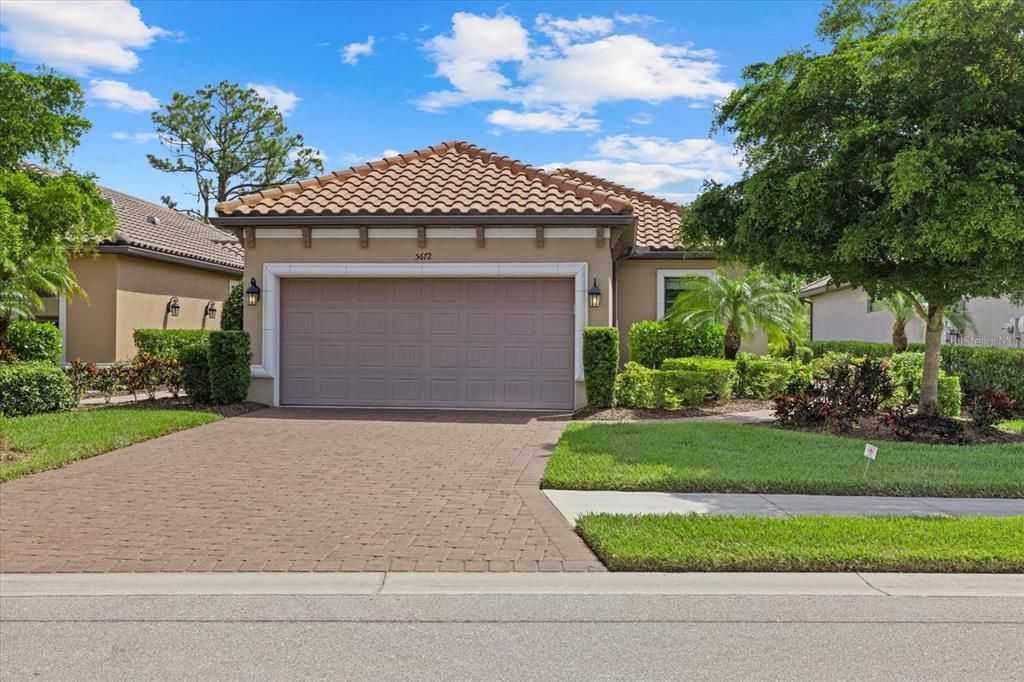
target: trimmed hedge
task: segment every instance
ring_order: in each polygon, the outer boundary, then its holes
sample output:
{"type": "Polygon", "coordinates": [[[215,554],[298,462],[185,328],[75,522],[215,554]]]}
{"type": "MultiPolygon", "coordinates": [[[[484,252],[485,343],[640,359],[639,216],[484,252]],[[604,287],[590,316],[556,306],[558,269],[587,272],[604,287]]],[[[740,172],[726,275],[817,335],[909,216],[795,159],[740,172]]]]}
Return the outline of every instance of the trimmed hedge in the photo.
{"type": "Polygon", "coordinates": [[[6,332],[3,345],[22,362],[43,361],[55,364],[60,364],[62,352],[62,335],[60,329],[55,325],[45,322],[39,322],[31,320],[14,320],[10,324],[6,332]]]}
{"type": "Polygon", "coordinates": [[[797,367],[803,366],[798,363],[786,359],[760,356],[748,353],[741,353],[737,355],[736,366],[737,380],[735,393],[739,397],[762,399],[768,398],[784,389],[797,367]]]}
{"type": "MultiPolygon", "coordinates": [[[[941,367],[948,375],[959,375],[963,396],[971,401],[989,387],[1008,393],[1019,403],[1024,403],[1024,350],[1019,349],[945,345],[941,349],[941,367]]],[[[868,355],[875,358],[890,357],[893,353],[892,344],[857,341],[816,341],[810,343],[816,358],[828,352],[846,353],[855,356],[868,355]]],[[[909,344],[908,351],[924,352],[924,344],[909,344]]]]}
{"type": "Polygon", "coordinates": [[[190,399],[196,403],[209,403],[211,399],[209,353],[207,344],[197,343],[180,349],[178,353],[182,386],[190,399]]]}
{"type": "MultiPolygon", "coordinates": [[[[897,392],[895,396],[898,402],[917,402],[919,398],[924,366],[924,352],[907,351],[893,354],[889,359],[887,370],[897,392]]],[[[941,416],[955,417],[960,415],[962,400],[961,382],[959,376],[950,376],[941,368],[938,385],[940,409],[941,416]]]]}
{"type": "Polygon", "coordinates": [[[734,373],[731,368],[703,369],[668,369],[654,370],[635,362],[629,362],[615,380],[615,405],[636,409],[655,408],[667,408],[672,409],[684,406],[698,406],[710,401],[718,402],[727,399],[731,395],[734,373]]]}
{"type": "Polygon", "coordinates": [[[584,329],[583,342],[583,361],[587,401],[590,408],[601,409],[611,407],[613,403],[615,382],[619,359],[619,340],[617,328],[611,327],[589,327],[584,329]]]}
{"type": "Polygon", "coordinates": [[[722,358],[700,357],[684,357],[680,358],[669,358],[665,359],[662,365],[662,369],[667,370],[706,371],[735,372],[736,368],[736,362],[722,358]]]}
{"type": "Polygon", "coordinates": [[[58,365],[45,361],[34,361],[0,365],[0,414],[11,417],[46,412],[63,411],[71,409],[75,404],[71,382],[58,365]]]}
{"type": "Polygon", "coordinates": [[[223,304],[220,325],[221,330],[243,330],[244,288],[242,282],[232,286],[228,296],[223,304]]]}
{"type": "Polygon", "coordinates": [[[962,393],[960,377],[955,375],[940,376],[938,383],[938,394],[940,410],[940,414],[944,416],[955,417],[960,416],[962,407],[962,393]]]}
{"type": "Polygon", "coordinates": [[[720,325],[704,325],[692,327],[682,327],[671,325],[664,321],[641,321],[633,324],[630,329],[628,341],[630,360],[652,369],[660,369],[664,360],[670,358],[699,356],[712,357],[723,357],[725,328],[720,325]]]}
{"type": "Polygon", "coordinates": [[[251,354],[249,333],[242,331],[214,331],[209,334],[208,357],[209,367],[210,395],[213,402],[219,404],[230,404],[244,401],[247,397],[250,381],[250,366],[251,354]]]}
{"type": "Polygon", "coordinates": [[[203,329],[141,329],[134,329],[133,338],[138,353],[146,353],[167,359],[177,359],[179,351],[185,347],[199,343],[205,345],[208,341],[211,331],[203,329]]]}

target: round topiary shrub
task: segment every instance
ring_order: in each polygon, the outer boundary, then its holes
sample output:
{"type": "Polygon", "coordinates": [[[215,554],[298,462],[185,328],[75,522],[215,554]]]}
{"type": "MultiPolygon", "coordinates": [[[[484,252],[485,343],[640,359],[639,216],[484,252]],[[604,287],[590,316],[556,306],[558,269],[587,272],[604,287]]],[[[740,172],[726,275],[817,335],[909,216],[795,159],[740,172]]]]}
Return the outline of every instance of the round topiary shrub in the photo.
{"type": "Polygon", "coordinates": [[[36,361],[0,365],[0,414],[12,417],[45,412],[63,411],[71,409],[75,404],[71,382],[58,365],[44,361],[36,361]]]}

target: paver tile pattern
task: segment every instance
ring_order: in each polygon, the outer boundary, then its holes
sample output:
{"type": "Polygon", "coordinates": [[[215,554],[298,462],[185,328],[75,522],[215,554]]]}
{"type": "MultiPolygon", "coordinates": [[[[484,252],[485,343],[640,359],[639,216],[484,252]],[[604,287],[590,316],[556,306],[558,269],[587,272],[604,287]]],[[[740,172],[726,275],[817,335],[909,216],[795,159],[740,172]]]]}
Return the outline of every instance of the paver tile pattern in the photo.
{"type": "Polygon", "coordinates": [[[591,571],[604,568],[537,487],[546,458],[565,426],[564,416],[517,412],[476,412],[275,408],[264,410],[171,435],[0,486],[0,572],[179,571],[591,571]]]}

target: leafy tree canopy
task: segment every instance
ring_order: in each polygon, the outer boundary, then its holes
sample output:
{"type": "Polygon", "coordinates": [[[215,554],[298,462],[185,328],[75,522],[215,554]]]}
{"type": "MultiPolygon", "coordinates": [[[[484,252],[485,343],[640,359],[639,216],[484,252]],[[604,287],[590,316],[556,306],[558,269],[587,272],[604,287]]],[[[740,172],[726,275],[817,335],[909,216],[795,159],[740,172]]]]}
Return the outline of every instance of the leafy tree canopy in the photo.
{"type": "Polygon", "coordinates": [[[1024,251],[1024,4],[1015,0],[918,0],[904,4],[878,0],[836,0],[822,15],[818,34],[832,46],[828,53],[790,52],[774,62],[750,65],[742,72],[746,82],[721,104],[715,125],[733,133],[749,167],[744,179],[727,188],[711,182],[683,218],[684,239],[720,241],[726,254],[742,261],[860,286],[877,297],[899,290],[918,292],[929,302],[948,305],[968,296],[1024,295],[1021,256],[1024,251]]]}
{"type": "Polygon", "coordinates": [[[804,49],[743,69],[744,84],[719,105],[715,126],[733,133],[748,166],[743,178],[731,186],[709,183],[682,219],[683,242],[720,242],[725,257],[817,278],[826,275],[881,297],[897,291],[921,294],[912,300],[928,322],[925,379],[921,408],[929,413],[933,407],[943,309],[968,296],[1024,296],[1021,255],[1024,251],[1024,4],[1017,0],[913,0],[902,4],[888,0],[835,0],[822,14],[817,33],[831,48],[823,55],[804,49]]]}
{"type": "Polygon", "coordinates": [[[67,260],[68,253],[87,252],[99,241],[113,235],[116,220],[112,207],[100,194],[90,177],[77,174],[66,167],[65,159],[91,124],[81,115],[85,103],[80,87],[74,79],[60,77],[51,71],[41,70],[34,74],[19,72],[10,64],[0,64],[0,344],[10,319],[33,316],[41,305],[43,296],[82,293],[67,260]],[[61,173],[52,173],[21,163],[31,155],[65,170],[61,173]]]}
{"type": "Polygon", "coordinates": [[[281,112],[252,90],[223,80],[219,84],[198,89],[192,96],[177,92],[163,110],[153,113],[152,118],[161,141],[170,154],[166,159],[148,154],[149,163],[158,170],[192,176],[200,210],[188,212],[208,221],[213,203],[229,200],[275,185],[288,183],[322,172],[323,166],[319,151],[305,145],[302,135],[289,133],[281,112]]]}

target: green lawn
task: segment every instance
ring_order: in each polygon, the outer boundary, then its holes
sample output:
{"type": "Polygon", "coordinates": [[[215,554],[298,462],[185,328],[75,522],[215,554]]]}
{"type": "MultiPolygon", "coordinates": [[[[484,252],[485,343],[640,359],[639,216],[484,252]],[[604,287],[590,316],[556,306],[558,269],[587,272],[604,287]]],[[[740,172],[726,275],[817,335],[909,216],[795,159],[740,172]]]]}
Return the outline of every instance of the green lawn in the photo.
{"type": "Polygon", "coordinates": [[[1004,430],[1020,433],[1024,433],[1024,419],[1013,420],[1005,421],[999,424],[998,427],[1004,430]]]}
{"type": "Polygon", "coordinates": [[[132,444],[221,419],[219,415],[207,412],[181,410],[115,408],[42,414],[4,419],[1,425],[7,449],[26,454],[13,461],[0,463],[0,482],[6,481],[40,471],[61,467],[70,462],[90,457],[132,444]]]}
{"type": "Polygon", "coordinates": [[[878,441],[879,453],[865,475],[864,441],[756,426],[701,422],[617,424],[570,423],[551,456],[541,486],[548,488],[595,490],[644,490],[653,491],[903,495],[1001,497],[1024,497],[1024,444],[969,446],[940,446],[878,441]]]}
{"type": "Polygon", "coordinates": [[[577,530],[609,569],[623,571],[797,571],[1024,572],[1024,517],[991,518],[987,517],[936,518],[808,516],[782,519],[749,516],[653,515],[621,515],[599,514],[580,517],[577,530]]]}

